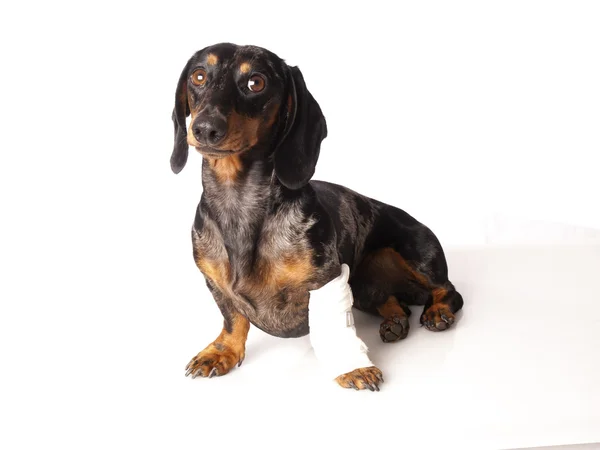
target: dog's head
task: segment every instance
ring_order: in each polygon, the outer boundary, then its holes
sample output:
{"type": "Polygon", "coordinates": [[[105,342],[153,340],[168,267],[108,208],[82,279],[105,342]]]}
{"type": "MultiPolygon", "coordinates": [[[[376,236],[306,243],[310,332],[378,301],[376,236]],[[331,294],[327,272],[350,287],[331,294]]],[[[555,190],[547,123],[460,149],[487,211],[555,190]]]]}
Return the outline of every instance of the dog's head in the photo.
{"type": "Polygon", "coordinates": [[[327,136],[326,122],[319,106],[307,89],[300,71],[297,67],[291,67],[273,53],[259,47],[228,44],[218,44],[204,49],[194,54],[183,69],[177,87],[173,119],[175,130],[175,142],[171,160],[172,171],[179,173],[186,164],[190,144],[208,158],[221,158],[241,153],[252,152],[258,158],[273,158],[274,168],[277,177],[287,188],[296,189],[306,184],[313,175],[319,154],[321,141],[327,136]],[[191,115],[190,127],[186,127],[186,118],[191,115]]]}

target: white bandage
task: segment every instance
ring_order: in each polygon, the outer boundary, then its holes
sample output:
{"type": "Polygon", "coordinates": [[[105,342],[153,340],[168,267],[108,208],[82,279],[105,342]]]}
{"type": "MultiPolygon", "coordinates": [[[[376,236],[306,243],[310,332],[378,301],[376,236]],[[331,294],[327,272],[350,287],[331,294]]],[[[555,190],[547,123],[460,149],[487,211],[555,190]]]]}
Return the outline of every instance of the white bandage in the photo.
{"type": "Polygon", "coordinates": [[[368,349],[362,340],[357,336],[352,311],[353,297],[348,281],[350,269],[346,264],[342,264],[342,270],[340,276],[334,279],[319,289],[310,291],[309,314],[310,340],[319,361],[323,364],[328,375],[333,378],[360,368],[374,366],[367,355],[368,349]]]}

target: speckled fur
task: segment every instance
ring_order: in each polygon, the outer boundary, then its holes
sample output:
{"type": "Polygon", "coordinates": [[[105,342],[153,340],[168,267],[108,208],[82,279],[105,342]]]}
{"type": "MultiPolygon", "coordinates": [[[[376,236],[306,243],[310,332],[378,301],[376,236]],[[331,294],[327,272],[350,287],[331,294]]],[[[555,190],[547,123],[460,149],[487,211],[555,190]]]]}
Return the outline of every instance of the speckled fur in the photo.
{"type": "MultiPolygon", "coordinates": [[[[171,161],[174,172],[179,172],[187,161],[188,141],[193,143],[204,158],[202,169],[203,192],[192,230],[194,257],[225,318],[224,330],[231,328],[231,318],[239,314],[261,329],[275,336],[294,337],[307,334],[309,290],[317,289],[338,275],[342,263],[349,264],[356,307],[374,313],[392,294],[402,303],[425,305],[426,309],[437,303],[447,302],[449,311],[455,312],[462,307],[462,299],[448,279],[447,267],[442,247],[432,232],[404,211],[363,196],[344,187],[320,181],[310,181],[326,131],[325,120],[318,105],[306,88],[300,70],[290,67],[275,55],[257,47],[240,47],[229,44],[219,44],[196,53],[185,67],[179,82],[174,113],[175,145],[171,161]],[[257,142],[250,148],[202,144],[196,139],[187,139],[185,120],[190,111],[198,111],[188,129],[193,130],[196,121],[226,120],[243,117],[258,126],[236,132],[236,142],[257,142]],[[246,74],[240,66],[252,61],[252,70],[262,73],[267,79],[265,92],[254,94],[243,90],[246,74]],[[206,67],[209,73],[206,85],[200,88],[186,81],[195,67],[206,67]],[[431,292],[444,292],[448,295],[434,297],[431,292]],[[219,167],[227,167],[226,176],[219,172],[219,167]],[[215,64],[206,64],[208,53],[215,64]]],[[[436,330],[440,317],[430,314],[429,320],[436,330]]]]}

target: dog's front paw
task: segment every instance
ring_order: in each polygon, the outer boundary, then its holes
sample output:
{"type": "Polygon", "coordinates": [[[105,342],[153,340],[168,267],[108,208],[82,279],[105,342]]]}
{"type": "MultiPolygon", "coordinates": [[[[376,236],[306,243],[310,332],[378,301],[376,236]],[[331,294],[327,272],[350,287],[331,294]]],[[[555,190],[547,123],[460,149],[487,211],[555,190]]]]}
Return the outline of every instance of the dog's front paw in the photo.
{"type": "Polygon", "coordinates": [[[217,343],[213,343],[193,358],[186,367],[186,376],[192,375],[192,378],[196,378],[197,376],[210,378],[214,376],[221,376],[227,374],[236,364],[240,366],[244,358],[244,353],[239,353],[224,345],[217,343]]]}
{"type": "Polygon", "coordinates": [[[424,311],[421,317],[421,324],[431,331],[442,331],[450,327],[455,322],[455,317],[446,303],[437,303],[432,305],[424,311]]]}
{"type": "Polygon", "coordinates": [[[383,378],[381,370],[374,366],[356,369],[351,372],[338,376],[335,380],[339,385],[345,388],[352,388],[356,390],[361,390],[368,389],[372,391],[379,391],[379,384],[383,382],[383,378]]]}

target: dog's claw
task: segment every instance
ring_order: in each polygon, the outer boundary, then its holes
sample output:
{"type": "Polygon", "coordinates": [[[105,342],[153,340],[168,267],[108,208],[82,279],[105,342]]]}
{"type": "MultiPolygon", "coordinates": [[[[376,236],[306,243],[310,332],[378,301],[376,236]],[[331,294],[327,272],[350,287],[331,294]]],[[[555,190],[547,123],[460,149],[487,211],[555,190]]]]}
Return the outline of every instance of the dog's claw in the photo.
{"type": "Polygon", "coordinates": [[[442,321],[443,319],[447,324],[452,325],[454,323],[454,319],[453,317],[449,317],[445,314],[441,314],[442,321]]]}
{"type": "Polygon", "coordinates": [[[237,365],[237,367],[240,367],[242,364],[245,358],[246,357],[242,357],[239,361],[237,365]]]}
{"type": "Polygon", "coordinates": [[[427,308],[421,317],[421,322],[428,330],[436,332],[439,331],[443,331],[451,327],[455,323],[456,319],[448,304],[436,303],[427,308]]]}
{"type": "Polygon", "coordinates": [[[380,382],[383,382],[383,377],[380,370],[374,366],[367,367],[355,369],[351,372],[338,376],[335,380],[342,388],[352,388],[356,390],[364,390],[368,389],[373,392],[380,390],[379,386],[380,382]]]}
{"type": "Polygon", "coordinates": [[[208,376],[208,378],[212,378],[213,376],[218,375],[216,367],[213,367],[213,368],[210,372],[208,376]]]}

